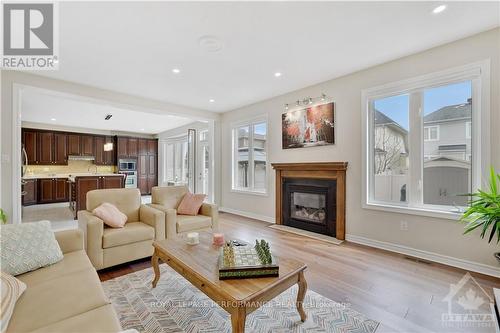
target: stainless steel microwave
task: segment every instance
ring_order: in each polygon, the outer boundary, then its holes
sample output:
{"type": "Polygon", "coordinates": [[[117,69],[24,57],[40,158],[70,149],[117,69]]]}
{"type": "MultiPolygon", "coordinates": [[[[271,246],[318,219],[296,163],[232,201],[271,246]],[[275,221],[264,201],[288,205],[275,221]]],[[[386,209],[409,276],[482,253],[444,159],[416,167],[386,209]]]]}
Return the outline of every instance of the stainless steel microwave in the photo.
{"type": "Polygon", "coordinates": [[[119,159],[118,164],[118,170],[121,171],[136,171],[137,169],[137,160],[133,159],[119,159]]]}

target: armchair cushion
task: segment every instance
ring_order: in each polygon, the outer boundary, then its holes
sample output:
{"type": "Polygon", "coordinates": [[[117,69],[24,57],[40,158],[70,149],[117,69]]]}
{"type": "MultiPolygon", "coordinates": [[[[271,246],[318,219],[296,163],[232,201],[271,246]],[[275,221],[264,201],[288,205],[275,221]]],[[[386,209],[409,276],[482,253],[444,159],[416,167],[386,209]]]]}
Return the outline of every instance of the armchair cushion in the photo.
{"type": "Polygon", "coordinates": [[[205,198],[206,198],[206,194],[194,194],[188,191],[184,196],[179,205],[177,209],[178,214],[183,215],[189,215],[193,216],[198,214],[205,198]]]}
{"type": "Polygon", "coordinates": [[[193,216],[183,215],[177,215],[177,233],[192,231],[201,229],[210,228],[212,224],[211,218],[206,216],[200,215],[193,216]]]}
{"type": "Polygon", "coordinates": [[[119,229],[115,228],[104,228],[103,237],[103,247],[104,249],[127,244],[138,242],[146,240],[153,240],[155,236],[155,229],[151,226],[147,224],[140,222],[128,222],[124,227],[119,229]]]}
{"type": "Polygon", "coordinates": [[[188,191],[188,186],[174,186],[160,187],[156,186],[151,189],[152,199],[152,204],[162,205],[164,208],[177,209],[180,203],[184,196],[188,191]]]}
{"type": "Polygon", "coordinates": [[[139,216],[139,211],[141,204],[141,197],[139,189],[135,188],[120,188],[116,189],[108,189],[92,190],[87,193],[86,204],[86,209],[91,212],[103,203],[107,202],[116,206],[118,210],[127,216],[127,223],[140,221],[139,216]]]}
{"type": "Polygon", "coordinates": [[[93,210],[92,213],[98,217],[103,220],[104,223],[110,227],[117,228],[123,228],[123,227],[127,221],[127,216],[118,210],[116,206],[107,202],[105,202],[93,210]]]}

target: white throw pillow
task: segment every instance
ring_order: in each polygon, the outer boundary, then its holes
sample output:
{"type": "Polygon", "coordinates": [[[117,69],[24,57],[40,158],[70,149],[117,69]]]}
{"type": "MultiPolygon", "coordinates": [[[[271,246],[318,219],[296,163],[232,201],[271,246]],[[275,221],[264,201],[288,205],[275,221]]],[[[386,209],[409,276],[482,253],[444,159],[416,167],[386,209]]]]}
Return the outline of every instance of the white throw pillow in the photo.
{"type": "Polygon", "coordinates": [[[14,276],[46,266],[53,264],[63,259],[63,255],[53,232],[49,221],[40,221],[40,222],[0,225],[1,270],[14,276]]]}
{"type": "Polygon", "coordinates": [[[1,332],[3,333],[6,331],[16,303],[19,298],[26,289],[26,285],[21,281],[10,275],[0,270],[0,292],[1,296],[0,317],[0,324],[1,332]]]}

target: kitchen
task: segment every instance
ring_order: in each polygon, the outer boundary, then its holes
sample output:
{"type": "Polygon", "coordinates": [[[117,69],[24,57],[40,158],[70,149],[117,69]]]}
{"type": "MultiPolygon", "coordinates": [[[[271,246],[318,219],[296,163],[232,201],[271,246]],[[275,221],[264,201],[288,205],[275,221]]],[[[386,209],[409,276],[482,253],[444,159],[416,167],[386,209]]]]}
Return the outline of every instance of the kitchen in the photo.
{"type": "Polygon", "coordinates": [[[22,177],[21,210],[22,222],[50,220],[54,229],[72,228],[76,226],[77,211],[86,209],[86,195],[88,191],[99,189],[122,188],[137,188],[141,191],[143,202],[148,202],[150,198],[151,188],[158,185],[159,156],[158,151],[158,133],[191,123],[191,119],[167,115],[161,115],[134,111],[81,101],[73,98],[62,98],[29,89],[23,95],[23,106],[21,136],[22,156],[22,177]]]}

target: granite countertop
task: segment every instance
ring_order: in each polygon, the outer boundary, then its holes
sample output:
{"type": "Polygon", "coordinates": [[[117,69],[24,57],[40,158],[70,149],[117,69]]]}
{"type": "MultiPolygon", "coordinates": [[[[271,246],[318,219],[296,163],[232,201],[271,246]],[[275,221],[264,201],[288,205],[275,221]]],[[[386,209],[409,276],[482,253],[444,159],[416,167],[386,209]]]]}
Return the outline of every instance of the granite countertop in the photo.
{"type": "Polygon", "coordinates": [[[25,179],[40,179],[61,178],[67,178],[70,180],[74,181],[75,176],[76,177],[91,176],[123,176],[122,174],[114,173],[73,173],[69,174],[36,174],[26,175],[22,178],[25,179]]]}

